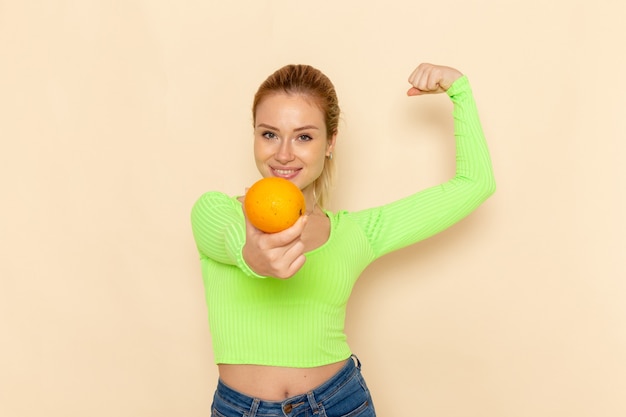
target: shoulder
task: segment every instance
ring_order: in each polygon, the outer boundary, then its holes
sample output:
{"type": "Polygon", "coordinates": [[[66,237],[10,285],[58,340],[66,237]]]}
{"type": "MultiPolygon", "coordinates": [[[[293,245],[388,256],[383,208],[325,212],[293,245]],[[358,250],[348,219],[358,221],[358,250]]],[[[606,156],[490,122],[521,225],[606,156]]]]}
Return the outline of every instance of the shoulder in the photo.
{"type": "Polygon", "coordinates": [[[196,205],[200,203],[203,204],[233,204],[237,201],[237,197],[228,195],[222,192],[216,191],[209,191],[202,194],[196,201],[196,205]]]}
{"type": "Polygon", "coordinates": [[[226,209],[230,208],[235,209],[239,208],[241,205],[236,196],[231,196],[222,192],[214,191],[209,191],[201,195],[194,204],[192,210],[192,215],[199,212],[209,212],[218,209],[226,209]]]}
{"type": "Polygon", "coordinates": [[[349,228],[356,227],[362,230],[366,231],[373,221],[372,219],[378,217],[380,208],[377,207],[354,211],[346,210],[341,210],[334,212],[326,211],[326,215],[331,219],[331,224],[333,228],[343,228],[347,227],[349,228]]]}

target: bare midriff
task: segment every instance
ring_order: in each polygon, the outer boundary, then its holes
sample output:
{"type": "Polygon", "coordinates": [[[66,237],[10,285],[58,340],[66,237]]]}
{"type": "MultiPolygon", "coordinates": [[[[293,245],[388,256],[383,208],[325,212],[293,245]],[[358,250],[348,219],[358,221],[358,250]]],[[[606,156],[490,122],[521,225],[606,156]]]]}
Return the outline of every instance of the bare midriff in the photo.
{"type": "Polygon", "coordinates": [[[346,363],[348,359],[336,363],[312,368],[296,368],[254,365],[244,365],[222,364],[218,365],[220,380],[229,387],[248,396],[268,401],[281,401],[294,396],[306,393],[319,386],[336,374],[346,363]]]}

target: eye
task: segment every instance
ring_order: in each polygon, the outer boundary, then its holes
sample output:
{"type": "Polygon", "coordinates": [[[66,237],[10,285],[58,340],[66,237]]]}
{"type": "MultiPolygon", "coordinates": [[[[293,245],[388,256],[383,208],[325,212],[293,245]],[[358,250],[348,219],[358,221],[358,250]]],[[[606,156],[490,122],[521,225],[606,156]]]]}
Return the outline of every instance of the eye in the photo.
{"type": "Polygon", "coordinates": [[[304,134],[299,136],[298,135],[297,139],[304,142],[311,141],[313,138],[311,136],[304,134]]]}
{"type": "Polygon", "coordinates": [[[275,139],[277,137],[273,132],[267,131],[263,133],[262,136],[263,137],[267,139],[275,139]]]}

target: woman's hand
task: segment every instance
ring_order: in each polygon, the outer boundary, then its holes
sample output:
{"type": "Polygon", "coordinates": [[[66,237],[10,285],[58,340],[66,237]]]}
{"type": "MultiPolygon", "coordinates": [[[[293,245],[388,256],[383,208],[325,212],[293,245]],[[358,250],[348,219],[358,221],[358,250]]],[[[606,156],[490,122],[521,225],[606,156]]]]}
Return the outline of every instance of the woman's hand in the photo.
{"type": "Polygon", "coordinates": [[[291,278],[303,265],[305,261],[304,246],[301,236],[307,221],[307,216],[301,216],[294,225],[283,231],[270,234],[262,232],[256,228],[246,219],[246,241],[242,252],[244,260],[253,271],[260,275],[283,279],[291,278]]]}
{"type": "Polygon", "coordinates": [[[407,92],[407,96],[413,96],[427,94],[434,94],[446,92],[454,82],[463,75],[461,72],[451,67],[435,65],[426,63],[422,63],[413,71],[408,80],[412,86],[407,92]]]}

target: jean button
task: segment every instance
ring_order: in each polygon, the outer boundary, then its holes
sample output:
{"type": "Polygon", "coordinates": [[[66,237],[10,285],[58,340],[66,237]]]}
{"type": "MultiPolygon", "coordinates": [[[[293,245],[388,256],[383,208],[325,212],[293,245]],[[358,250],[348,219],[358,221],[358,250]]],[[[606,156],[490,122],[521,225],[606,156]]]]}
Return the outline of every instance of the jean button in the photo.
{"type": "Polygon", "coordinates": [[[283,411],[288,414],[289,413],[291,412],[293,408],[292,404],[288,404],[283,407],[283,411]]]}

